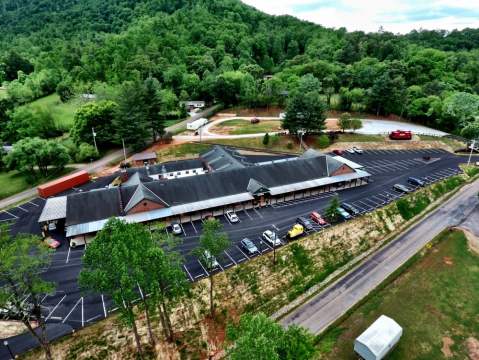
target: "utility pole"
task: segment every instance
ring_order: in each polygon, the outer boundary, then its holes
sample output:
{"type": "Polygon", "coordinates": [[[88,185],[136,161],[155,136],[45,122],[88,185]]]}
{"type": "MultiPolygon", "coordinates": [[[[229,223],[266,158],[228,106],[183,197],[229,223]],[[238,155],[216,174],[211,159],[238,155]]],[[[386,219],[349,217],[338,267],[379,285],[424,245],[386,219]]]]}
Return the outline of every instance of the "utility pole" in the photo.
{"type": "Polygon", "coordinates": [[[302,128],[301,130],[298,131],[298,133],[300,136],[300,153],[302,152],[303,144],[303,136],[305,132],[302,128]]]}
{"type": "Polygon", "coordinates": [[[122,137],[122,143],[123,149],[124,159],[125,165],[127,161],[126,151],[124,139],[122,137]]]}
{"type": "Polygon", "coordinates": [[[94,144],[96,150],[98,153],[98,149],[96,141],[96,135],[97,135],[94,130],[94,127],[92,127],[92,132],[94,144]]]}
{"type": "Polygon", "coordinates": [[[470,155],[469,156],[467,165],[469,166],[470,164],[471,159],[472,155],[473,152],[475,148],[475,144],[476,140],[472,140],[470,155]]]}

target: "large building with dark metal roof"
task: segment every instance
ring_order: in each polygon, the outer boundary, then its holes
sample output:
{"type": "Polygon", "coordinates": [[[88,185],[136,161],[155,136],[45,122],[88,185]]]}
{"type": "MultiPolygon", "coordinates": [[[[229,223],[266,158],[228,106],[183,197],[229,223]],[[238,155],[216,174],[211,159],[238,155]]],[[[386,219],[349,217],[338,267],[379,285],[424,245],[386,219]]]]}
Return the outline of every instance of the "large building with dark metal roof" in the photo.
{"type": "Polygon", "coordinates": [[[299,157],[273,157],[273,160],[254,162],[232,149],[217,146],[200,155],[199,159],[183,162],[167,163],[136,172],[130,170],[128,179],[116,187],[95,190],[67,195],[65,201],[56,201],[48,199],[44,210],[45,216],[40,218],[43,223],[56,219],[49,219],[47,214],[64,215],[67,238],[94,233],[100,230],[109,218],[116,217],[131,222],[147,223],[155,221],[171,222],[176,221],[184,222],[222,214],[227,210],[237,210],[266,206],[290,200],[367,184],[370,175],[357,164],[311,150],[307,151],[299,157]],[[177,170],[182,172],[189,171],[186,167],[202,171],[172,178],[168,176],[167,166],[172,173],[177,170]],[[51,207],[65,207],[66,209],[55,209],[51,207]]]}

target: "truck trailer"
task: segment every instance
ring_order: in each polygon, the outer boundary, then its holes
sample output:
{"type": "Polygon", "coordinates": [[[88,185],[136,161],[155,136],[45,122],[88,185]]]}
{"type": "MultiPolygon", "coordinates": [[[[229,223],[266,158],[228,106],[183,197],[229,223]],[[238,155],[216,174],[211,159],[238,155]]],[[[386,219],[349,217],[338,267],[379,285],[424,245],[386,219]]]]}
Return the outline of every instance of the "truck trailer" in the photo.
{"type": "Polygon", "coordinates": [[[86,183],[90,180],[90,176],[88,172],[83,170],[63,177],[41,185],[37,187],[38,195],[44,198],[56,195],[64,191],[68,190],[72,188],[86,183]]]}

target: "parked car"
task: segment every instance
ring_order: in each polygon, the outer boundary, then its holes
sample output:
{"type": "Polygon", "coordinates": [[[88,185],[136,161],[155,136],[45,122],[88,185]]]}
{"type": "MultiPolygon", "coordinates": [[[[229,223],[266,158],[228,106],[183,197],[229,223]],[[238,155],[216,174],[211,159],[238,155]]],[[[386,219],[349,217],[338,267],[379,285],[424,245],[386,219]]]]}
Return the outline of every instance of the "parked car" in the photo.
{"type": "Polygon", "coordinates": [[[409,193],[412,191],[409,188],[401,184],[395,184],[394,186],[393,184],[393,189],[399,192],[404,193],[409,193]]]}
{"type": "Polygon", "coordinates": [[[309,219],[305,217],[299,217],[296,219],[297,223],[301,224],[307,231],[313,230],[313,225],[309,219]]]}
{"type": "Polygon", "coordinates": [[[412,138],[412,133],[411,131],[399,130],[395,130],[397,131],[393,131],[389,134],[389,138],[392,140],[411,140],[412,138]]]}
{"type": "Polygon", "coordinates": [[[292,239],[301,235],[304,234],[304,229],[302,225],[300,224],[295,224],[288,232],[288,237],[292,239]]]}
{"type": "Polygon", "coordinates": [[[351,219],[352,217],[346,210],[341,207],[338,207],[337,210],[339,214],[342,219],[347,220],[351,219]]]}
{"type": "Polygon", "coordinates": [[[348,153],[352,154],[356,153],[355,152],[354,148],[350,148],[346,150],[348,153]]]}
{"type": "Polygon", "coordinates": [[[361,213],[357,208],[350,204],[345,202],[343,202],[340,206],[352,215],[356,216],[361,214],[361,213]]]}
{"type": "Polygon", "coordinates": [[[177,223],[172,223],[171,226],[172,229],[172,233],[176,235],[180,235],[182,233],[182,229],[180,225],[177,223]]]}
{"type": "Polygon", "coordinates": [[[267,230],[262,233],[262,237],[264,241],[268,243],[272,246],[274,247],[279,246],[281,245],[281,241],[278,237],[276,233],[271,230],[267,230]]]}
{"type": "Polygon", "coordinates": [[[328,222],[322,218],[322,216],[317,212],[312,212],[310,215],[311,220],[318,224],[319,225],[323,226],[328,225],[328,222]]]}
{"type": "Polygon", "coordinates": [[[251,124],[256,124],[260,122],[260,121],[261,120],[256,117],[255,117],[250,120],[251,124]]]}
{"type": "Polygon", "coordinates": [[[336,155],[340,156],[344,154],[344,151],[342,150],[337,149],[332,151],[335,155],[336,155]]]}
{"type": "Polygon", "coordinates": [[[418,178],[414,177],[409,177],[407,181],[408,181],[409,184],[422,187],[425,186],[425,182],[422,180],[418,178]]]}
{"type": "Polygon", "coordinates": [[[240,243],[244,250],[250,255],[252,255],[259,252],[257,247],[256,246],[250,239],[246,238],[243,238],[240,243]]]}
{"type": "Polygon", "coordinates": [[[363,154],[363,150],[357,147],[353,147],[354,152],[358,154],[363,154]]]}
{"type": "Polygon", "coordinates": [[[92,236],[85,236],[82,235],[75,237],[70,240],[70,247],[75,248],[75,247],[88,244],[88,242],[90,242],[95,238],[92,236]]]}
{"type": "Polygon", "coordinates": [[[231,223],[235,223],[239,222],[239,219],[237,215],[232,211],[226,211],[225,215],[231,223]]]}
{"type": "Polygon", "coordinates": [[[207,250],[205,250],[204,253],[204,262],[207,264],[205,264],[208,269],[209,270],[214,269],[220,266],[218,262],[214,256],[207,250]]]}
{"type": "Polygon", "coordinates": [[[54,239],[50,237],[47,237],[44,241],[46,245],[50,248],[54,249],[58,248],[61,244],[59,241],[54,239]]]}

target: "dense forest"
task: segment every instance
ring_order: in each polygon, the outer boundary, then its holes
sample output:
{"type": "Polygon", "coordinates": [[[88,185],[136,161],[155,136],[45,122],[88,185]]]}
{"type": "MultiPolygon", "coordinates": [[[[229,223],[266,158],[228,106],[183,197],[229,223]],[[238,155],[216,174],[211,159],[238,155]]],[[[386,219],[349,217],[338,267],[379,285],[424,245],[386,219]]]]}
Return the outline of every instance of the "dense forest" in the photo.
{"type": "MultiPolygon", "coordinates": [[[[100,109],[82,109],[101,113],[108,106],[127,111],[120,126],[128,127],[128,120],[143,124],[139,137],[162,132],[162,124],[152,124],[153,113],[161,113],[166,117],[178,114],[180,100],[193,99],[247,106],[285,105],[289,97],[305,83],[305,76],[314,76],[321,101],[330,109],[387,115],[394,114],[468,137],[479,136],[479,29],[467,29],[460,31],[414,31],[403,36],[381,31],[374,33],[348,32],[344,29],[332,30],[288,16],[270,16],[235,0],[28,0],[0,0],[0,80],[8,93],[0,101],[0,122],[4,141],[17,141],[27,136],[47,137],[56,135],[55,129],[34,129],[23,135],[15,131],[26,117],[15,112],[15,107],[56,91],[65,102],[74,94],[95,93],[99,100],[114,102],[101,105],[100,109]],[[140,115],[134,109],[149,108],[140,115]]],[[[110,134],[106,142],[115,142],[129,134],[110,134]]],[[[82,130],[71,130],[80,143],[89,141],[88,136],[77,138],[82,130]]],[[[84,116],[79,116],[77,127],[89,123],[84,116]]]]}

